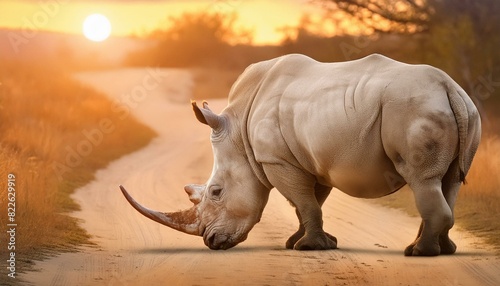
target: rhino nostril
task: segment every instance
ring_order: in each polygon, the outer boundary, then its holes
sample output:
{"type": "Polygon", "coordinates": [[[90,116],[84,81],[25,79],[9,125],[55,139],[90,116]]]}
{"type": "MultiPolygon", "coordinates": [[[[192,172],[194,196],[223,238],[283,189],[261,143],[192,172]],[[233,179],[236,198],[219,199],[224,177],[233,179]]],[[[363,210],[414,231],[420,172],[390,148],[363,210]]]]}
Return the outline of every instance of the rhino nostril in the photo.
{"type": "Polygon", "coordinates": [[[208,246],[212,249],[217,249],[214,244],[215,238],[216,238],[216,234],[214,234],[210,236],[208,240],[208,246]]]}

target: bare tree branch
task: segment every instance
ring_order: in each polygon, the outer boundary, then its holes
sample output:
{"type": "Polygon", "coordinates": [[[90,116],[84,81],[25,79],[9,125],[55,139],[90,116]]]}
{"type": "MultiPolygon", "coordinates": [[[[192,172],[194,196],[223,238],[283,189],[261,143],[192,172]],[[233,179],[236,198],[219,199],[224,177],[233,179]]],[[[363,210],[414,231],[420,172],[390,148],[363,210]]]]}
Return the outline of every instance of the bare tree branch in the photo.
{"type": "Polygon", "coordinates": [[[408,32],[409,30],[416,31],[423,31],[428,29],[428,23],[431,16],[431,11],[430,7],[426,2],[430,0],[325,0],[321,0],[329,5],[331,10],[338,9],[354,17],[371,29],[378,31],[389,32],[408,32]]]}

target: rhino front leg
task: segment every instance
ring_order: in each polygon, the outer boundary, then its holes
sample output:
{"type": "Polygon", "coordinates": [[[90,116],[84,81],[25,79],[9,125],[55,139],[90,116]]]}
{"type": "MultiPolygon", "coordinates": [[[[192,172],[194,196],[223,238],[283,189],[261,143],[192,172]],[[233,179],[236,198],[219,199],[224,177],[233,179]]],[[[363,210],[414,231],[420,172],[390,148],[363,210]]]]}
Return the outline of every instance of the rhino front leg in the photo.
{"type": "MultiPolygon", "coordinates": [[[[305,234],[305,228],[302,222],[302,219],[296,207],[296,213],[300,223],[299,228],[286,242],[286,249],[293,249],[298,240],[302,238],[305,234]]],[[[321,207],[330,193],[332,188],[327,186],[322,185],[317,182],[314,188],[315,190],[315,196],[318,203],[321,207]]],[[[335,242],[337,245],[337,238],[330,234],[325,232],[328,238],[335,242]]]]}
{"type": "MultiPolygon", "coordinates": [[[[321,206],[316,198],[315,186],[316,182],[315,178],[311,175],[289,164],[264,164],[263,168],[269,180],[278,190],[283,195],[295,206],[300,223],[299,231],[291,237],[295,238],[299,237],[292,247],[297,250],[314,250],[333,249],[337,248],[336,240],[329,237],[323,230],[323,226],[321,206]]],[[[292,243],[292,238],[289,238],[290,244],[292,243]]]]}

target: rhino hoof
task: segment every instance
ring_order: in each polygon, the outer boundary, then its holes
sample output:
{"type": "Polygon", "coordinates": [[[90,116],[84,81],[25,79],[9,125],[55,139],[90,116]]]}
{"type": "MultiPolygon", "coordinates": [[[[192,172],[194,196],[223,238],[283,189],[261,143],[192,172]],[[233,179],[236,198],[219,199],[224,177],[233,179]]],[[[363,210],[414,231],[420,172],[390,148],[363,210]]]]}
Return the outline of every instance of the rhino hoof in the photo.
{"type": "Polygon", "coordinates": [[[404,252],[405,257],[406,256],[436,256],[440,254],[441,252],[439,245],[436,245],[432,247],[422,247],[422,245],[413,243],[407,247],[404,252]]]}
{"type": "MultiPolygon", "coordinates": [[[[291,236],[290,237],[286,242],[286,249],[293,249],[295,248],[295,244],[304,236],[304,232],[300,230],[299,230],[291,236]]],[[[330,234],[325,232],[325,235],[336,244],[334,248],[338,248],[336,247],[337,243],[337,238],[334,236],[330,234]]]]}
{"type": "Polygon", "coordinates": [[[286,248],[289,249],[294,249],[294,246],[297,242],[299,240],[304,236],[304,231],[299,229],[298,231],[291,236],[290,237],[287,241],[286,244],[286,248]]]}
{"type": "Polygon", "coordinates": [[[337,245],[337,238],[334,236],[330,234],[325,232],[326,236],[331,240],[335,242],[335,245],[337,245]]]}
{"type": "Polygon", "coordinates": [[[311,235],[306,235],[297,241],[297,242],[294,246],[294,250],[318,250],[337,249],[337,243],[336,238],[326,233],[321,234],[311,235]]]}
{"type": "Polygon", "coordinates": [[[453,254],[456,252],[456,248],[457,248],[456,244],[446,236],[447,237],[441,238],[439,243],[440,245],[440,254],[449,255],[449,254],[453,254]]]}

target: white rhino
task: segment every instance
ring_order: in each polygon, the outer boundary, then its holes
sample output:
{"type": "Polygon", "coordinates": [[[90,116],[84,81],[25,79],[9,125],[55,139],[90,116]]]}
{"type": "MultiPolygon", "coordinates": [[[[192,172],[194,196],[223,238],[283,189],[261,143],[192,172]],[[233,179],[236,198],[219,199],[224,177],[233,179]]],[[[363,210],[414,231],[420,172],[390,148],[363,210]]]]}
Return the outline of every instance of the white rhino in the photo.
{"type": "Polygon", "coordinates": [[[173,213],[162,213],[142,207],[120,186],[127,200],[143,215],[177,230],[203,237],[205,244],[212,249],[228,249],[245,240],[250,230],[260,219],[273,186],[295,206],[300,225],[298,231],[287,240],[286,247],[301,250],[335,249],[337,245],[336,237],[324,232],[321,207],[333,187],[355,197],[364,198],[377,198],[393,193],[407,183],[413,191],[422,220],[416,240],[405,249],[405,255],[434,255],[455,253],[456,245],[448,238],[448,232],[454,223],[453,209],[460,185],[464,181],[479,143],[481,134],[480,116],[472,101],[460,86],[441,70],[425,65],[410,65],[376,54],[354,61],[335,63],[320,63],[303,55],[293,54],[254,64],[248,67],[233,85],[229,95],[229,104],[220,115],[215,115],[204,101],[202,109],[192,102],[195,114],[199,121],[212,127],[211,139],[214,155],[213,173],[205,185],[187,185],[185,189],[194,205],[190,210],[173,213]]]}

